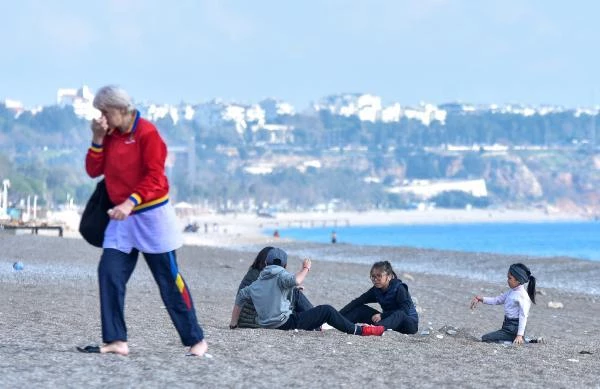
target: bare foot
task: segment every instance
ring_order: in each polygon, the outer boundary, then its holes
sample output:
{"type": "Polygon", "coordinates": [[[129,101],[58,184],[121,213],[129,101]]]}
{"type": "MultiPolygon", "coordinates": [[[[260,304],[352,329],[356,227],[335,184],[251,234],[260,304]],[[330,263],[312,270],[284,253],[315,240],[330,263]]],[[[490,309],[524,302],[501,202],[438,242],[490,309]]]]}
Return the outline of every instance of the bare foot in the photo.
{"type": "Polygon", "coordinates": [[[128,346],[127,342],[120,341],[116,341],[107,344],[101,347],[100,352],[103,353],[112,353],[124,356],[127,356],[129,352],[128,346]]]}
{"type": "Polygon", "coordinates": [[[208,348],[208,343],[204,340],[202,340],[190,348],[189,353],[194,355],[197,356],[203,356],[206,352],[208,348]]]}

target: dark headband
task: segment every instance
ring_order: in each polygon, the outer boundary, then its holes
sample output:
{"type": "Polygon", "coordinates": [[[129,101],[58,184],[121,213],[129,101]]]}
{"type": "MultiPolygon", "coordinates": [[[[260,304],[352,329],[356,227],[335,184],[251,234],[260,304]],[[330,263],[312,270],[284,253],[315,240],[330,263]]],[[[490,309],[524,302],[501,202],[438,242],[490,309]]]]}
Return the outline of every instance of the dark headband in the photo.
{"type": "Polygon", "coordinates": [[[514,264],[509,267],[509,272],[520,284],[524,284],[528,282],[530,277],[529,276],[527,271],[522,267],[515,264],[514,264]]]}

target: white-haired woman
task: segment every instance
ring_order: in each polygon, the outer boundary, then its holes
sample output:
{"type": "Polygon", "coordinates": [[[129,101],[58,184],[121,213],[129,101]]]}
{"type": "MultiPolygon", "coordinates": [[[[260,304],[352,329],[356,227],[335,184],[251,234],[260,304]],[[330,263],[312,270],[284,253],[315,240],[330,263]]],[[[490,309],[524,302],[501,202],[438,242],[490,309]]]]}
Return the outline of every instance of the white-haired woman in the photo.
{"type": "Polygon", "coordinates": [[[84,352],[128,354],[127,333],[124,316],[124,308],[126,284],[136,265],[138,254],[142,253],[159,287],[162,299],[184,345],[190,347],[188,354],[202,356],[208,347],[197,319],[190,292],[177,266],[176,249],[183,244],[174,211],[169,201],[169,185],[165,172],[167,147],[154,125],[140,116],[126,91],[117,86],[104,86],[97,93],[92,104],[101,112],[101,118],[92,121],[93,140],[86,157],[86,171],[93,178],[104,175],[107,190],[110,200],[115,206],[109,210],[110,221],[106,229],[103,244],[103,251],[98,268],[101,310],[103,346],[89,346],[77,349],[84,352]]]}

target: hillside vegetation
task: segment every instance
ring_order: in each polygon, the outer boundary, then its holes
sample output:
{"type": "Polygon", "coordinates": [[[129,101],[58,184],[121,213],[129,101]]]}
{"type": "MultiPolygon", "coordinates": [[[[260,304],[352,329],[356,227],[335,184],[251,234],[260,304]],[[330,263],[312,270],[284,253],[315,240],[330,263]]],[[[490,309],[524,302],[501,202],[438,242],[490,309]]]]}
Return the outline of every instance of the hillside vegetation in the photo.
{"type": "MultiPolygon", "coordinates": [[[[389,189],[400,187],[416,180],[485,180],[488,196],[481,198],[459,191],[447,191],[427,200],[442,206],[540,206],[598,214],[600,207],[600,153],[596,146],[594,117],[567,112],[527,116],[512,114],[485,113],[469,114],[449,112],[444,124],[434,120],[428,127],[416,120],[404,119],[394,123],[364,122],[353,116],[345,117],[322,112],[277,117],[276,123],[290,129],[283,138],[273,138],[273,133],[265,129],[240,131],[231,123],[224,122],[211,127],[201,126],[193,121],[162,119],[156,123],[168,144],[174,151],[168,172],[176,200],[198,203],[223,210],[267,208],[300,210],[326,204],[348,209],[396,208],[411,207],[422,199],[407,193],[399,194],[389,189]]],[[[35,115],[27,112],[17,116],[0,104],[0,179],[11,180],[10,201],[17,203],[28,196],[38,195],[40,204],[52,207],[62,203],[69,197],[80,203],[85,201],[93,188],[93,182],[84,173],[84,159],[90,140],[89,122],[77,117],[70,107],[50,106],[35,115]]]]}

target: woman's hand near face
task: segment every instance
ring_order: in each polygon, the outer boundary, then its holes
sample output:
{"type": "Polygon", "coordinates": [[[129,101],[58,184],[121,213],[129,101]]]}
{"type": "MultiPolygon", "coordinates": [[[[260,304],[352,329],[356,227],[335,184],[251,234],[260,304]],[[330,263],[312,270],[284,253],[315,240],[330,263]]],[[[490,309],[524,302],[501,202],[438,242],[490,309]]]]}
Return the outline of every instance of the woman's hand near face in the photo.
{"type": "Polygon", "coordinates": [[[106,118],[103,116],[97,119],[92,119],[91,125],[91,129],[93,133],[93,142],[97,144],[102,144],[104,138],[108,131],[108,124],[106,118]]]}

